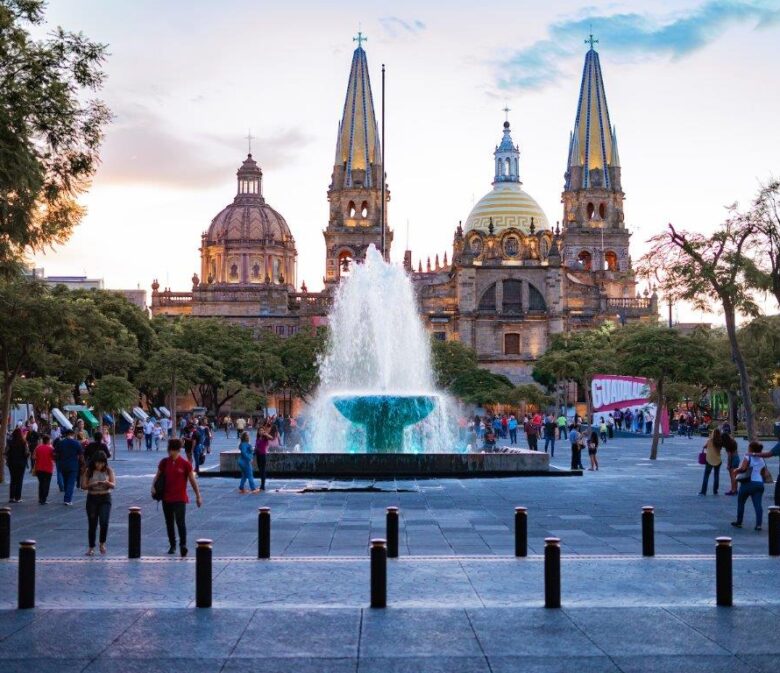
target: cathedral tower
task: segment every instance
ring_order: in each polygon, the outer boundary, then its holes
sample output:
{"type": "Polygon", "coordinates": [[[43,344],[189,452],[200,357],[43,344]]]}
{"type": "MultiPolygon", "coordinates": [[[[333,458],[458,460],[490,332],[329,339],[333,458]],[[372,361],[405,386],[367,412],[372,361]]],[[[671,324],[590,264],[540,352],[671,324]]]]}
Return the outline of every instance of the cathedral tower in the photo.
{"type": "MultiPolygon", "coordinates": [[[[382,151],[374,107],[366,54],[361,44],[365,39],[360,33],[356,39],[358,46],[354,51],[342,118],[339,124],[334,167],[328,193],[330,208],[329,222],[324,234],[326,249],[326,285],[336,283],[343,274],[348,273],[352,264],[363,260],[370,243],[381,249],[382,197],[382,151]]],[[[389,255],[392,233],[386,224],[385,257],[389,255]]],[[[385,188],[384,220],[387,224],[387,204],[390,192],[385,188]]]]}
{"type": "Polygon", "coordinates": [[[587,271],[601,271],[624,272],[630,269],[629,246],[630,233],[626,229],[624,221],[620,163],[615,128],[611,124],[598,54],[593,47],[596,42],[592,36],[586,42],[591,46],[586,54],[574,127],[570,140],[564,191],[562,195],[564,218],[563,262],[567,267],[587,271]]]}

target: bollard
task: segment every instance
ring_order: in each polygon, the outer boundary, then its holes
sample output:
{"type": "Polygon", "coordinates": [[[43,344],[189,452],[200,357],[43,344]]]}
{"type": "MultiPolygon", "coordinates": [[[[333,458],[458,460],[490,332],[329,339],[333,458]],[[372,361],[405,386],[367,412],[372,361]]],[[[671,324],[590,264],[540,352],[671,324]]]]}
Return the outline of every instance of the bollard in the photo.
{"type": "Polygon", "coordinates": [[[141,507],[134,506],[129,508],[128,523],[128,559],[134,559],[141,558],[141,507]]]}
{"type": "Polygon", "coordinates": [[[398,558],[399,554],[399,507],[387,507],[386,521],[387,555],[388,558],[398,558]]]}
{"type": "Polygon", "coordinates": [[[515,557],[527,557],[527,507],[515,507],[515,557]]]}
{"type": "Polygon", "coordinates": [[[643,506],[641,519],[642,523],[642,555],[646,557],[651,557],[655,555],[654,536],[654,507],[650,506],[643,506]]]}
{"type": "Polygon", "coordinates": [[[196,542],[196,607],[201,608],[210,608],[212,605],[212,540],[208,539],[198,539],[196,542]]]}
{"type": "Polygon", "coordinates": [[[560,539],[555,537],[545,538],[544,561],[544,572],[545,608],[561,608],[561,560],[560,539]]]}
{"type": "Polygon", "coordinates": [[[25,540],[20,542],[18,568],[18,609],[30,609],[35,607],[35,578],[36,544],[35,540],[25,540]]]}
{"type": "Polygon", "coordinates": [[[780,556],[780,507],[776,506],[770,506],[768,509],[768,525],[769,547],[769,556],[780,556]]]}
{"type": "Polygon", "coordinates": [[[370,560],[371,608],[385,608],[387,601],[386,595],[387,593],[387,552],[386,541],[383,539],[371,539],[370,560]]]}
{"type": "Polygon", "coordinates": [[[718,606],[732,606],[733,602],[732,561],[732,538],[728,537],[718,537],[716,540],[716,602],[718,606]]]}
{"type": "Polygon", "coordinates": [[[11,509],[8,507],[2,507],[0,510],[0,559],[6,559],[10,558],[10,547],[11,519],[11,509]]]}
{"type": "Polygon", "coordinates": [[[258,507],[258,559],[269,559],[271,556],[270,544],[271,534],[271,512],[270,507],[258,507]]]}

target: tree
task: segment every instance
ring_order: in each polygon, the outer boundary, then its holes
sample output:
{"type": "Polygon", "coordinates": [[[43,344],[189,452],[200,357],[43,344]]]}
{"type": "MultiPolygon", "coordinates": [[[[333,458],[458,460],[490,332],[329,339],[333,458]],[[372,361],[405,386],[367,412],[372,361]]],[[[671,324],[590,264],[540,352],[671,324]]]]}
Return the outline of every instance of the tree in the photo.
{"type": "Polygon", "coordinates": [[[711,365],[712,359],[704,340],[695,336],[686,336],[676,330],[655,325],[637,325],[623,328],[615,332],[614,339],[618,365],[621,373],[653,379],[655,386],[653,396],[657,405],[650,456],[651,461],[657,458],[662,415],[665,411],[664,407],[667,401],[666,388],[669,384],[692,383],[701,379],[702,372],[711,365]]]}
{"type": "Polygon", "coordinates": [[[282,385],[289,390],[291,394],[305,401],[309,400],[319,384],[319,360],[324,352],[326,345],[326,329],[306,329],[298,332],[282,342],[279,353],[285,374],[282,385]]]}
{"type": "Polygon", "coordinates": [[[532,405],[542,411],[551,404],[554,400],[553,396],[546,394],[538,385],[532,384],[523,384],[515,387],[509,392],[507,396],[511,403],[519,407],[523,403],[532,405]]]}
{"type": "Polygon", "coordinates": [[[477,354],[474,350],[461,342],[452,340],[446,341],[431,339],[431,346],[432,364],[436,385],[443,389],[450,389],[458,378],[471,372],[478,368],[477,354]]]}
{"type": "Polygon", "coordinates": [[[752,231],[751,247],[757,265],[752,265],[753,259],[747,259],[748,268],[747,279],[758,289],[771,292],[780,307],[780,180],[772,179],[760,189],[749,210],[739,216],[743,226],[752,231]]]}
{"type": "Polygon", "coordinates": [[[48,414],[53,407],[60,406],[69,399],[71,390],[70,384],[61,381],[51,376],[42,376],[38,377],[21,377],[17,379],[13,389],[13,403],[31,403],[36,412],[44,411],[48,414]]]}
{"type": "Polygon", "coordinates": [[[711,235],[680,231],[669,223],[669,231],[651,238],[652,249],[640,260],[639,271],[642,276],[657,278],[664,293],[670,301],[688,301],[701,310],[712,311],[712,301],[718,302],[723,310],[732,358],[738,371],[748,436],[752,441],[756,435],[749,373],[737,336],[737,314],[756,317],[759,311],[750,290],[748,274],[751,266],[747,254],[750,238],[754,232],[754,226],[737,215],[732,207],[730,217],[711,235]]]}
{"type": "Polygon", "coordinates": [[[127,378],[113,375],[106,375],[97,381],[91,393],[91,401],[94,407],[100,411],[110,413],[113,419],[112,428],[114,455],[116,459],[116,415],[121,409],[134,406],[138,398],[138,391],[127,378]]]}
{"type": "Polygon", "coordinates": [[[249,372],[250,381],[258,387],[263,398],[262,404],[266,407],[269,396],[281,387],[285,379],[286,371],[280,354],[282,349],[282,339],[273,333],[267,331],[256,344],[249,361],[249,372]]]}
{"type": "Polygon", "coordinates": [[[41,0],[0,0],[0,177],[0,273],[7,275],[16,272],[24,252],[65,241],[85,213],[77,197],[85,191],[98,163],[98,150],[111,114],[101,101],[88,98],[102,86],[106,46],[90,41],[83,35],[58,28],[44,39],[33,39],[29,31],[43,25],[45,2],[41,0]]]}

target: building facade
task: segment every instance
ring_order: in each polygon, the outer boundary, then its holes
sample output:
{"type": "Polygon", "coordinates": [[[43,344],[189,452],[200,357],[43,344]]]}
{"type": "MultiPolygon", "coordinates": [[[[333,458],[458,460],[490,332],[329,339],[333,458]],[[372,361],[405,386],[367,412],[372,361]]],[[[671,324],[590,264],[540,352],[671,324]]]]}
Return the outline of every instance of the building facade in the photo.
{"type": "MultiPolygon", "coordinates": [[[[621,171],[615,130],[611,123],[598,53],[591,47],[586,54],[574,125],[570,138],[562,199],[563,219],[553,227],[539,204],[522,188],[520,150],[513,140],[508,119],[493,154],[493,187],[455,229],[451,251],[412,269],[412,251],[405,251],[404,263],[417,291],[422,319],[435,338],[458,340],[474,348],[482,365],[517,382],[529,381],[534,360],[543,354],[555,333],[595,326],[604,322],[654,321],[657,317],[657,296],[639,296],[629,253],[629,234],[624,219],[621,171]]],[[[284,218],[264,200],[261,169],[250,154],[238,170],[236,198],[214,218],[201,239],[201,274],[194,274],[191,292],[175,292],[152,285],[153,314],[221,317],[286,336],[305,326],[323,324],[334,288],[373,243],[380,250],[390,194],[382,168],[382,153],[365,50],[360,43],[353,55],[328,192],[329,218],[325,231],[325,291],[311,294],[305,286],[296,291],[295,240],[284,218]]],[[[393,233],[386,226],[383,250],[388,257],[393,233]]]]}

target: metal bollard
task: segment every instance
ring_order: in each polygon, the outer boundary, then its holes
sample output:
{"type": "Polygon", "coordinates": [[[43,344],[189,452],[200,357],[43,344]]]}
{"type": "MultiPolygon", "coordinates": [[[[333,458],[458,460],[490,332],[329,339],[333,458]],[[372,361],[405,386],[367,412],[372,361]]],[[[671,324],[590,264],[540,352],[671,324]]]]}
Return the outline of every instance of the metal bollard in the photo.
{"type": "Polygon", "coordinates": [[[271,536],[271,512],[270,507],[258,507],[258,558],[263,559],[269,559],[271,556],[270,544],[271,536]]]}
{"type": "Polygon", "coordinates": [[[718,606],[725,606],[729,607],[733,605],[732,559],[732,538],[728,537],[718,537],[716,540],[716,602],[718,606]]]}
{"type": "Polygon", "coordinates": [[[527,557],[527,507],[515,507],[515,557],[527,557]]]}
{"type": "Polygon", "coordinates": [[[561,558],[560,539],[555,537],[545,538],[544,562],[544,572],[545,608],[561,608],[561,558]]]}
{"type": "Polygon", "coordinates": [[[370,560],[371,608],[385,608],[387,603],[387,552],[386,541],[383,539],[371,539],[370,560]]]}
{"type": "Polygon", "coordinates": [[[768,509],[768,526],[769,548],[769,556],[780,556],[780,507],[776,506],[770,506],[768,509]]]}
{"type": "Polygon", "coordinates": [[[212,605],[212,540],[208,539],[198,539],[196,542],[196,607],[201,608],[210,608],[212,605]]]}
{"type": "Polygon", "coordinates": [[[36,544],[35,540],[25,540],[20,542],[18,568],[18,609],[30,609],[35,607],[35,580],[36,544]]]}
{"type": "Polygon", "coordinates": [[[10,558],[10,545],[11,522],[11,509],[8,507],[2,507],[0,510],[0,559],[6,559],[10,558]]]}
{"type": "Polygon", "coordinates": [[[643,506],[641,519],[642,523],[642,555],[646,557],[651,557],[655,555],[654,534],[654,507],[650,506],[643,506]]]}
{"type": "Polygon", "coordinates": [[[141,558],[141,507],[134,506],[129,508],[128,523],[128,559],[134,559],[141,558]]]}
{"type": "Polygon", "coordinates": [[[387,555],[388,558],[398,558],[399,554],[399,507],[387,507],[386,521],[387,555]]]}

